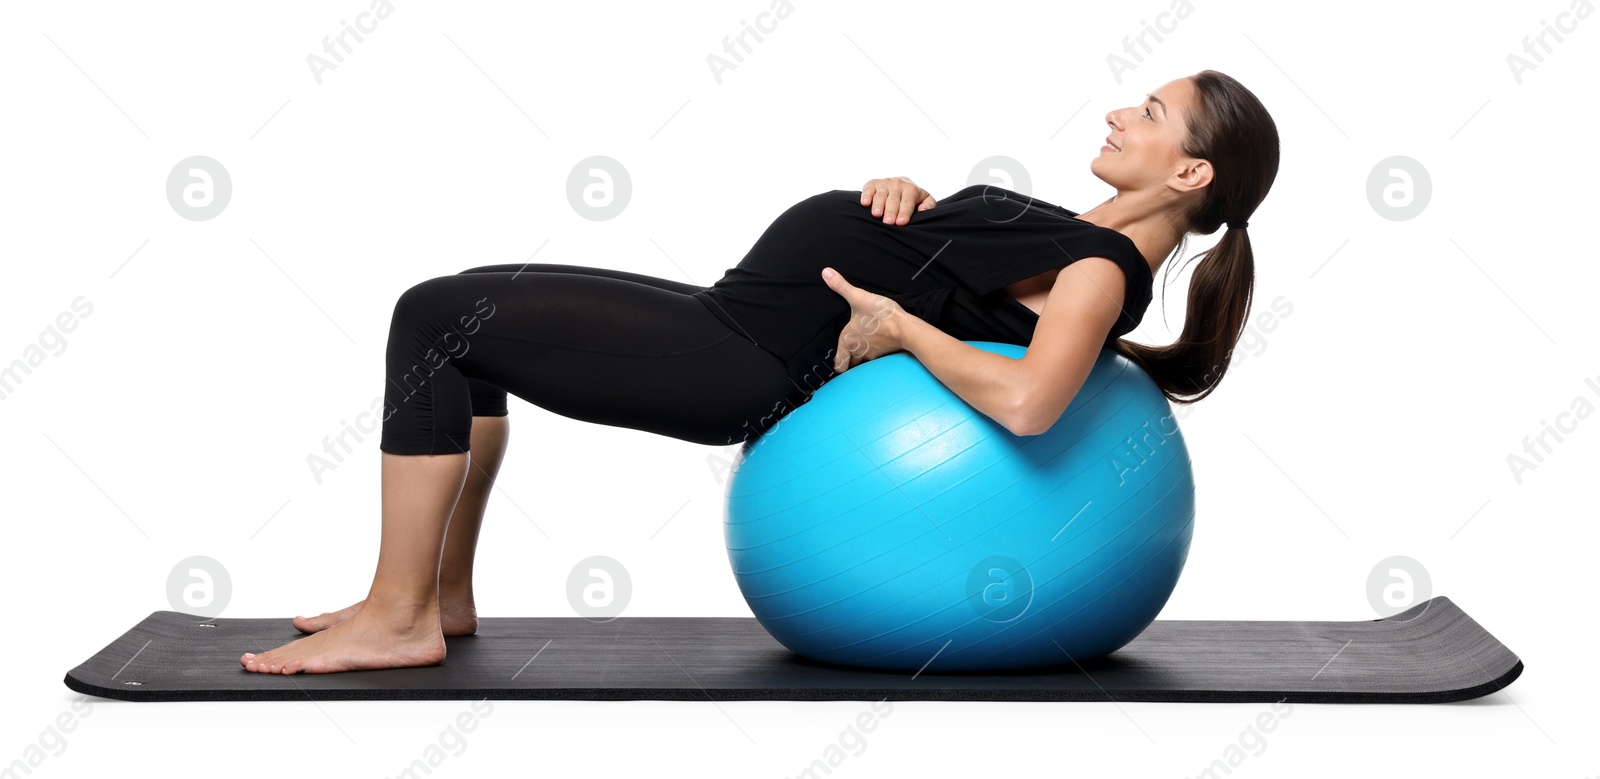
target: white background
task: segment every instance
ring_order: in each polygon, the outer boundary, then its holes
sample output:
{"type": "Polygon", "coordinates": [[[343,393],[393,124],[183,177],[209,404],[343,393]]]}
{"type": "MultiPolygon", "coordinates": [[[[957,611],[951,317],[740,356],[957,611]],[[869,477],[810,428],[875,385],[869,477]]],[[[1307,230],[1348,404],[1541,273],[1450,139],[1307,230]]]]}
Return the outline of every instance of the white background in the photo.
{"type": "MultiPolygon", "coordinates": [[[[376,434],[318,484],[305,460],[381,393],[383,348],[394,299],[413,283],[478,265],[532,261],[597,265],[709,285],[736,263],[774,216],[800,198],[904,174],[943,197],[966,185],[978,160],[1004,154],[1026,167],[1034,195],[1082,212],[1112,194],[1087,168],[1107,131],[1103,115],[1182,75],[1213,67],[1242,80],[1272,111],[1282,139],[1282,169],[1249,229],[1257,264],[1253,321],[1280,296],[1293,312],[1243,343],[1220,389],[1182,419],[1197,478],[1199,515],[1186,571],[1162,619],[1374,619],[1366,581],[1379,559],[1403,554],[1528,665],[1512,687],[1472,703],[1435,706],[1297,705],[1234,772],[1240,776],[1486,775],[1597,776],[1600,754],[1580,736],[1595,729],[1591,622],[1600,418],[1582,419],[1519,483],[1506,459],[1581,398],[1600,407],[1593,258],[1593,77],[1600,20],[1584,19],[1519,85],[1505,59],[1568,7],[1566,0],[1495,6],[1376,2],[1299,6],[1201,0],[1118,79],[1107,62],[1168,3],[865,4],[803,0],[719,85],[707,62],[768,0],[679,3],[446,3],[404,0],[318,85],[306,60],[367,2],[80,4],[0,2],[0,256],[0,362],[20,358],[80,295],[94,311],[2,402],[7,612],[0,760],[10,764],[77,700],[61,676],[152,611],[168,609],[167,574],[191,554],[217,559],[233,579],[225,617],[285,617],[346,606],[366,593],[377,554],[379,463],[376,434]],[[564,184],[575,162],[593,154],[616,158],[632,176],[633,198],[618,218],[591,222],[569,205],[564,184]],[[164,196],[168,171],[191,154],[221,161],[234,181],[230,205],[211,221],[181,219],[164,196]],[[1390,155],[1410,156],[1430,172],[1432,199],[1418,218],[1392,222],[1366,197],[1367,174],[1390,155]]],[[[603,553],[626,565],[635,586],[627,616],[748,616],[723,550],[721,464],[735,451],[565,419],[512,398],[512,443],[483,533],[477,583],[483,616],[571,616],[565,581],[576,560],[603,553]]],[[[841,739],[868,702],[500,702],[435,773],[794,776],[841,739]]],[[[900,703],[835,768],[841,776],[995,774],[1195,776],[1234,743],[1268,705],[900,703]]],[[[132,704],[97,699],[35,776],[205,771],[393,776],[438,739],[470,702],[132,704]]],[[[1136,340],[1165,344],[1180,330],[1189,269],[1169,259],[1136,340]]]]}

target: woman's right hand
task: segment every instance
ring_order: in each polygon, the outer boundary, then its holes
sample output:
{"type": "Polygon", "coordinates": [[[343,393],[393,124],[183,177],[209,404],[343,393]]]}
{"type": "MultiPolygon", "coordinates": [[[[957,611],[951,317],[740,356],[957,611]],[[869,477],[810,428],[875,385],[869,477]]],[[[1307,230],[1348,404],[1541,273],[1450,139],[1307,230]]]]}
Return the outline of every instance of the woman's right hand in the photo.
{"type": "Polygon", "coordinates": [[[865,207],[871,204],[873,217],[882,217],[885,223],[903,225],[908,223],[914,210],[924,211],[936,206],[936,199],[905,176],[870,180],[863,187],[860,204],[865,207]]]}

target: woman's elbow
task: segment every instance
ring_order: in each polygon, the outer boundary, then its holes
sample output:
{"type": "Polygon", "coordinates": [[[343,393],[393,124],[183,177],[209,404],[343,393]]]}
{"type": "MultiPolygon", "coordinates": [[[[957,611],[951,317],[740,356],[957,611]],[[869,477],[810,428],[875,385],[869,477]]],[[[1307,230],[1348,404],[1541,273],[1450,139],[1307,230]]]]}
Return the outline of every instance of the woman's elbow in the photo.
{"type": "Polygon", "coordinates": [[[1033,436],[1042,434],[1050,429],[1061,416],[1062,409],[1047,407],[1045,403],[1035,399],[1024,398],[1013,406],[1010,422],[1005,426],[1016,436],[1033,436]]]}
{"type": "Polygon", "coordinates": [[[1009,430],[1015,435],[1021,437],[1026,437],[1040,435],[1046,432],[1053,427],[1054,419],[1047,422],[1029,421],[1012,426],[1009,430]]]}

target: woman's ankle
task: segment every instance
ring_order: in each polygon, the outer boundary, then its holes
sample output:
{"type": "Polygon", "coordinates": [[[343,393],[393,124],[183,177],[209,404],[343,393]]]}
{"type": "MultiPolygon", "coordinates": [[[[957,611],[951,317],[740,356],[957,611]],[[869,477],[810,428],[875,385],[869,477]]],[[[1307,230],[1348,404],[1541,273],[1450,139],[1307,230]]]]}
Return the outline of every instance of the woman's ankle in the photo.
{"type": "Polygon", "coordinates": [[[378,619],[390,626],[401,630],[437,625],[440,609],[440,601],[436,598],[422,598],[387,596],[369,593],[359,614],[378,619]]]}
{"type": "Polygon", "coordinates": [[[441,579],[439,587],[439,603],[443,606],[451,606],[470,605],[474,603],[473,587],[470,581],[462,582],[448,582],[441,579]]]}

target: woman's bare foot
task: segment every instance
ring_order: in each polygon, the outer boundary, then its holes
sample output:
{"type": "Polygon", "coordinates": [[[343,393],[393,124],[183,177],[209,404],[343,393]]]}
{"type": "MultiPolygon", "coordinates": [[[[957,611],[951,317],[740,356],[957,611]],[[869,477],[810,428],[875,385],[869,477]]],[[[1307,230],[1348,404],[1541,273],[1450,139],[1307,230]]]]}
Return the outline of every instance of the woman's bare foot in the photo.
{"type": "MultiPolygon", "coordinates": [[[[474,634],[479,623],[472,594],[454,595],[440,593],[440,611],[441,627],[444,636],[461,636],[474,634]]],[[[292,621],[295,628],[305,633],[316,633],[343,622],[362,609],[365,599],[335,612],[327,612],[314,617],[296,616],[292,621]]]]}
{"type": "Polygon", "coordinates": [[[437,665],[445,659],[446,645],[440,627],[437,606],[430,605],[424,608],[387,614],[375,609],[359,609],[342,621],[314,634],[260,654],[246,653],[240,657],[241,665],[248,671],[262,673],[324,673],[437,665]]]}
{"type": "Polygon", "coordinates": [[[344,621],[361,609],[365,602],[363,599],[350,606],[335,612],[326,612],[318,616],[312,617],[297,616],[291,621],[294,627],[304,633],[315,633],[329,628],[344,621]]]}
{"type": "Polygon", "coordinates": [[[440,601],[440,617],[444,635],[449,636],[475,635],[478,625],[478,618],[473,597],[470,592],[463,595],[452,595],[441,592],[440,601]]]}

